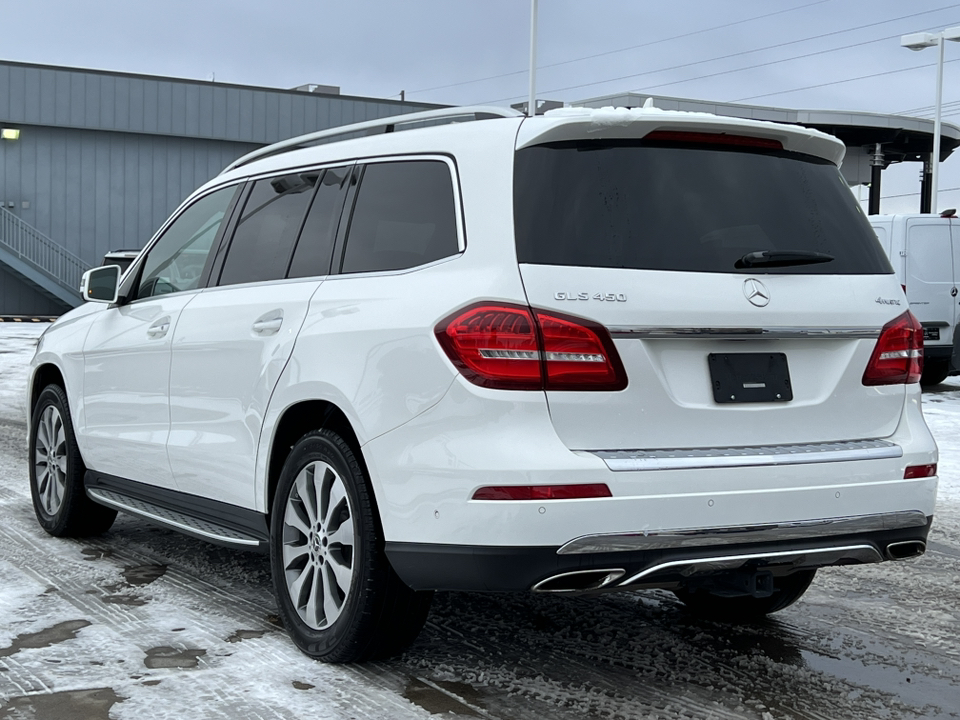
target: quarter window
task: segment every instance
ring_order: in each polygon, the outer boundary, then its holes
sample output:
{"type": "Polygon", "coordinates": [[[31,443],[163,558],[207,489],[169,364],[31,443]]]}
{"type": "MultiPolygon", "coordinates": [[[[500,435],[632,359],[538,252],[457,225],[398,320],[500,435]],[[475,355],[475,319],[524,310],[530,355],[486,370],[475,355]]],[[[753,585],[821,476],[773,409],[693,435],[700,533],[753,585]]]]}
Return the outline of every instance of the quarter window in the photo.
{"type": "Polygon", "coordinates": [[[453,186],[449,167],[443,161],[402,161],[370,164],[365,168],[359,189],[348,234],[342,266],[342,273],[354,273],[405,269],[425,264],[455,254],[459,251],[453,186]]]}
{"type": "Polygon", "coordinates": [[[213,192],[198,200],[177,217],[147,254],[135,296],[139,299],[197,288],[208,260],[212,246],[226,213],[237,190],[236,185],[213,192]]]}
{"type": "Polygon", "coordinates": [[[307,208],[320,173],[315,172],[257,180],[248,197],[228,250],[218,285],[255,282],[283,278],[307,208]]]}

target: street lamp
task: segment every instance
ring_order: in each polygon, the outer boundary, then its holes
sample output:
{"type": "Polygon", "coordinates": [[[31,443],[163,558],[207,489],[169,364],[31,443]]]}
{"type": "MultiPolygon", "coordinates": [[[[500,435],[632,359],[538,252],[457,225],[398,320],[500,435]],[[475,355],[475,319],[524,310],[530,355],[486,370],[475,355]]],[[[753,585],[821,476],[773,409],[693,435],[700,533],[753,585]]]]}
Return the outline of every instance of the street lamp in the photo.
{"type": "Polygon", "coordinates": [[[924,32],[908,34],[901,37],[901,46],[915,51],[919,51],[929,47],[939,46],[939,53],[936,95],[931,187],[932,209],[936,213],[938,201],[938,181],[940,157],[941,112],[942,96],[942,82],[944,58],[944,47],[945,41],[960,41],[960,26],[946,29],[939,33],[928,33],[924,32]]]}

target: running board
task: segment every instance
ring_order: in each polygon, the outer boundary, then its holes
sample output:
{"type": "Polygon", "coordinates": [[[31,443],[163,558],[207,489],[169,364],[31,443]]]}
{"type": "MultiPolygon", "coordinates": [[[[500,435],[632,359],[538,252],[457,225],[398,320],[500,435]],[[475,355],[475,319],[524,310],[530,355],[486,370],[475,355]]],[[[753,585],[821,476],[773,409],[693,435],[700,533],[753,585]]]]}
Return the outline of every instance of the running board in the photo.
{"type": "Polygon", "coordinates": [[[98,503],[201,539],[234,547],[250,549],[264,549],[267,543],[251,535],[224,526],[205,519],[198,518],[145,500],[136,498],[105,488],[88,486],[85,491],[91,499],[98,503]]]}

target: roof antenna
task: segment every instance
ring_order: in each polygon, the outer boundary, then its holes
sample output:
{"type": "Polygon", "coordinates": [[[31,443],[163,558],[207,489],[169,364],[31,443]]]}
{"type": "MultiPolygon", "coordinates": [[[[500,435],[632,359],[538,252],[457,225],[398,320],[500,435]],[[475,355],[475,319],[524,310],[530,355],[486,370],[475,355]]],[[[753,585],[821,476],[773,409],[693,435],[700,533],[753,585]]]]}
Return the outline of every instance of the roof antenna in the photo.
{"type": "Polygon", "coordinates": [[[529,91],[527,114],[530,118],[536,116],[536,61],[537,53],[536,49],[537,39],[537,16],[538,0],[531,0],[531,24],[530,47],[529,91]]]}

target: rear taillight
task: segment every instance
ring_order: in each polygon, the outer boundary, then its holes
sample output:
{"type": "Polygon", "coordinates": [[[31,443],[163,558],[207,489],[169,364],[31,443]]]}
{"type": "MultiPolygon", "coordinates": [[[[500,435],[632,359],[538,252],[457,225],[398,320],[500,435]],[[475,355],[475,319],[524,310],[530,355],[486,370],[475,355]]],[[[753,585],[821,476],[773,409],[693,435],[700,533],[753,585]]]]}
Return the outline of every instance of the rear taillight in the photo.
{"type": "Polygon", "coordinates": [[[923,331],[919,322],[911,312],[907,311],[884,326],[863,376],[862,383],[868,386],[895,384],[906,384],[919,382],[922,371],[923,357],[923,331]]]}
{"type": "Polygon", "coordinates": [[[504,389],[539,390],[621,390],[627,386],[626,374],[609,334],[602,326],[580,318],[537,310],[518,305],[483,303],[466,309],[443,321],[435,328],[438,341],[465,378],[480,386],[504,389]]]}

